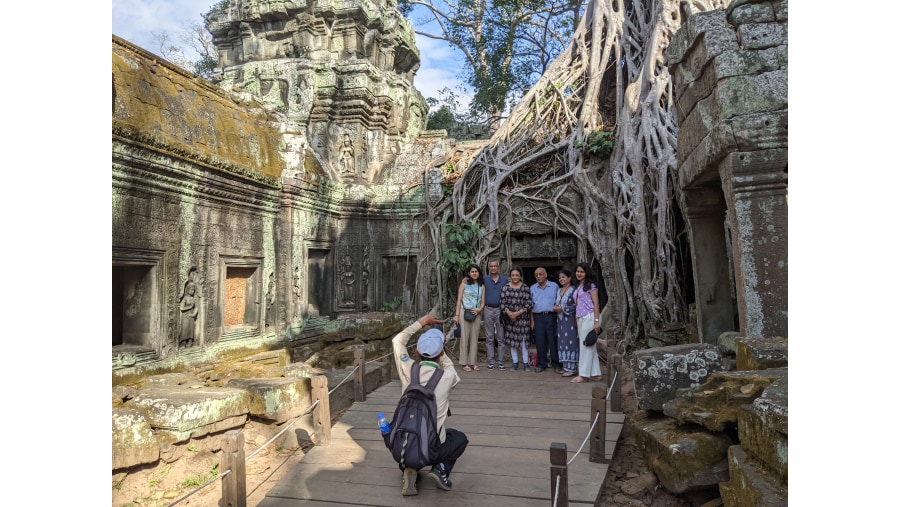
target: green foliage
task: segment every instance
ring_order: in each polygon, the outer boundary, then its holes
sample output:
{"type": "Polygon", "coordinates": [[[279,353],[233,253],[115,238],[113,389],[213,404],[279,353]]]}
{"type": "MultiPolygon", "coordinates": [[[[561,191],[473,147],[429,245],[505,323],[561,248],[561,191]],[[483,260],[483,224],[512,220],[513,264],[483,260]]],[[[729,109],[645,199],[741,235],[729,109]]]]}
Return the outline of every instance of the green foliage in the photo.
{"type": "Polygon", "coordinates": [[[185,448],[189,451],[192,452],[196,452],[197,450],[197,449],[196,445],[192,444],[190,444],[185,448]]]}
{"type": "Polygon", "coordinates": [[[208,80],[219,63],[209,56],[204,56],[199,60],[193,63],[193,73],[208,80]]]}
{"type": "Polygon", "coordinates": [[[416,24],[435,33],[422,33],[432,38],[445,40],[464,55],[465,62],[460,75],[473,90],[469,113],[475,122],[482,123],[486,120],[492,124],[499,121],[501,114],[525,92],[547,69],[549,65],[567,46],[578,23],[585,4],[580,0],[493,0],[489,2],[473,2],[469,0],[399,0],[398,8],[408,19],[417,19],[416,24]]]}
{"type": "Polygon", "coordinates": [[[445,230],[445,248],[438,264],[439,268],[444,272],[451,275],[463,272],[468,266],[474,262],[475,250],[473,243],[483,237],[483,233],[479,224],[473,221],[467,221],[456,224],[450,223],[444,224],[445,230]]]}
{"type": "Polygon", "coordinates": [[[398,296],[393,299],[384,303],[380,309],[381,312],[390,312],[395,310],[402,302],[402,296],[398,296]]]}
{"type": "Polygon", "coordinates": [[[218,467],[218,463],[216,463],[208,473],[191,476],[184,479],[181,484],[182,487],[198,487],[219,476],[218,467]]]}
{"type": "Polygon", "coordinates": [[[577,141],[573,144],[577,148],[581,148],[585,156],[590,158],[594,158],[601,161],[608,160],[612,153],[614,146],[614,131],[600,130],[592,133],[588,136],[587,140],[583,142],[577,141]]]}
{"type": "Polygon", "coordinates": [[[434,130],[443,129],[448,130],[453,127],[456,121],[455,116],[447,105],[442,105],[438,110],[428,115],[428,119],[427,128],[430,130],[434,130]]]}

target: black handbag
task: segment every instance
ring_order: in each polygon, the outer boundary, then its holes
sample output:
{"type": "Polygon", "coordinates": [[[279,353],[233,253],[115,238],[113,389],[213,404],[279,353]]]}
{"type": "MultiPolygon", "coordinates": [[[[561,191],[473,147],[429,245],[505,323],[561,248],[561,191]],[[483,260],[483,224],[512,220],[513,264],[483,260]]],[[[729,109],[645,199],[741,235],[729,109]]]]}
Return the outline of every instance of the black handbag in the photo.
{"type": "Polygon", "coordinates": [[[511,318],[503,311],[501,311],[500,318],[501,323],[505,325],[511,325],[513,322],[511,318]]]}
{"type": "Polygon", "coordinates": [[[596,333],[594,332],[596,331],[591,330],[587,335],[583,343],[584,345],[588,347],[593,346],[596,344],[598,338],[596,333]]]}
{"type": "Polygon", "coordinates": [[[476,319],[476,315],[470,310],[466,309],[463,314],[465,320],[468,321],[473,321],[476,319]]]}

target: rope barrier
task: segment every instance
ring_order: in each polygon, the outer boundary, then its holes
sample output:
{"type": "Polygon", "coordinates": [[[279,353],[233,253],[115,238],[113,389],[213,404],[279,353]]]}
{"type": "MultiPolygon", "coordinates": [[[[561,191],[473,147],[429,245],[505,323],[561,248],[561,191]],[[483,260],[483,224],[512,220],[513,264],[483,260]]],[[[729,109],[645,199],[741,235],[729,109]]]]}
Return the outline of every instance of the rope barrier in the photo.
{"type": "Polygon", "coordinates": [[[566,464],[570,465],[581,451],[588,440],[593,430],[596,425],[600,415],[599,413],[595,415],[595,418],[584,440],[578,450],[573,456],[566,464]]]}
{"type": "Polygon", "coordinates": [[[182,497],[177,500],[168,506],[171,507],[176,505],[199,491],[215,481],[220,479],[226,476],[233,471],[230,469],[225,472],[212,478],[204,484],[199,487],[193,491],[182,497]]]}
{"type": "Polygon", "coordinates": [[[269,440],[262,445],[255,451],[248,456],[245,460],[246,463],[269,444],[281,435],[297,422],[298,422],[300,418],[306,415],[310,412],[319,404],[320,400],[316,400],[316,402],[309,407],[301,414],[295,417],[294,420],[284,427],[280,432],[275,435],[269,440]]]}
{"type": "Polygon", "coordinates": [[[555,493],[553,501],[553,507],[556,507],[558,500],[559,492],[560,478],[560,474],[556,474],[556,484],[555,493]]]}
{"type": "Polygon", "coordinates": [[[615,384],[617,378],[618,372],[619,371],[616,371],[614,376],[612,382],[611,382],[606,395],[606,399],[609,400],[613,387],[615,384]]]}

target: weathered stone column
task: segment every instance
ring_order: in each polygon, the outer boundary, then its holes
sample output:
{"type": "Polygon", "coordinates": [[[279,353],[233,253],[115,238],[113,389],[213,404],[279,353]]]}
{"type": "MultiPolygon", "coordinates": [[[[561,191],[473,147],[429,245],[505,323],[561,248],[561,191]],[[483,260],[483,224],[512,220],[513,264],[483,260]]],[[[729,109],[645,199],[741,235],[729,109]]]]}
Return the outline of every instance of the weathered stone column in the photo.
{"type": "Polygon", "coordinates": [[[751,152],[735,152],[728,155],[720,165],[720,172],[729,204],[735,267],[735,281],[741,328],[744,335],[762,337],[787,336],[788,261],[787,150],[776,149],[751,152]]]}
{"type": "Polygon", "coordinates": [[[728,264],[731,260],[726,249],[725,219],[726,213],[726,204],[722,192],[717,187],[699,188],[683,190],[683,202],[682,207],[687,217],[695,290],[698,332],[703,342],[715,345],[721,332],[734,330],[734,308],[731,296],[731,288],[728,264]]]}

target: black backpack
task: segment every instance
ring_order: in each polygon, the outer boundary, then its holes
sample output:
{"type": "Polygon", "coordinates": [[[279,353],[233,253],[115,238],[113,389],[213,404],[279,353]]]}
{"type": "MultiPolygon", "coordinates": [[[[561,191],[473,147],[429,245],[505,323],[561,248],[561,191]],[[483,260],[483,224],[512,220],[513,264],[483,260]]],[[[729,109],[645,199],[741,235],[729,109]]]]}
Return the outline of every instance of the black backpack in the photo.
{"type": "Polygon", "coordinates": [[[437,426],[437,411],[434,390],[445,371],[438,367],[424,387],[420,382],[420,365],[417,361],[412,366],[410,383],[401,396],[390,424],[391,430],[385,437],[385,442],[393,457],[403,468],[412,468],[417,470],[436,463],[440,447],[439,430],[437,426]]]}

